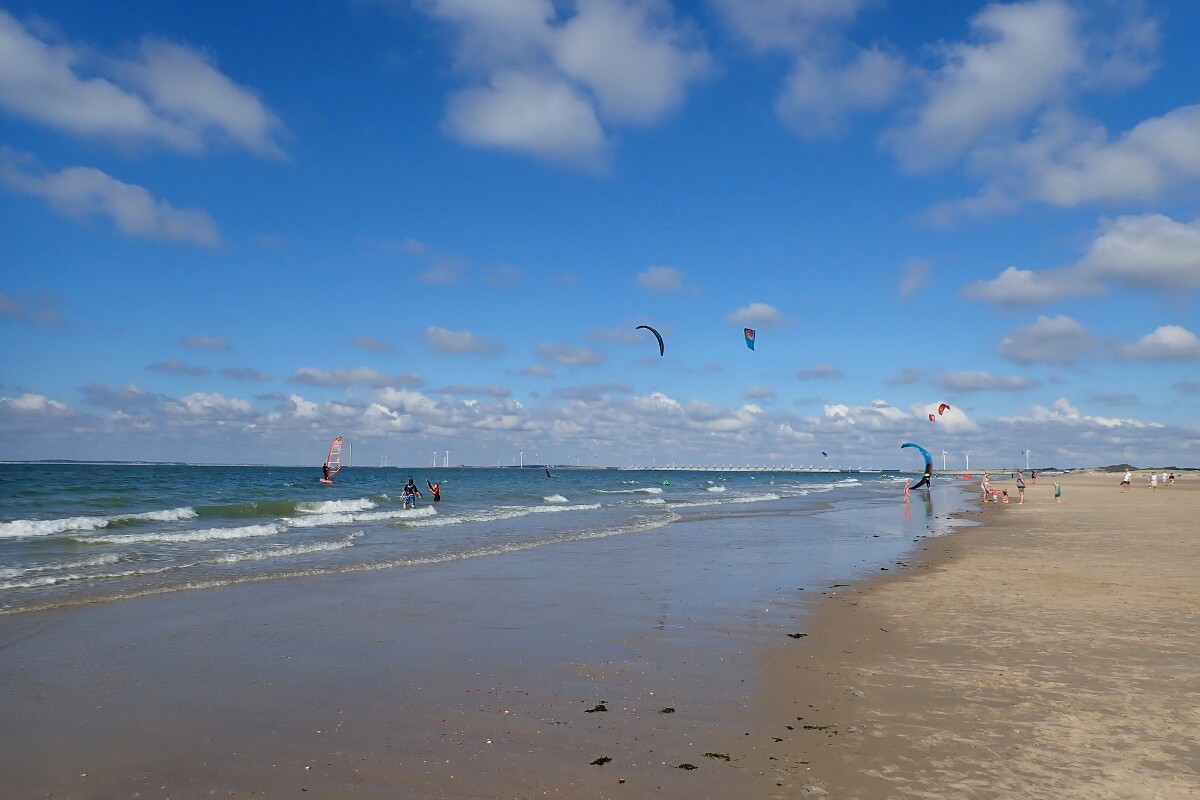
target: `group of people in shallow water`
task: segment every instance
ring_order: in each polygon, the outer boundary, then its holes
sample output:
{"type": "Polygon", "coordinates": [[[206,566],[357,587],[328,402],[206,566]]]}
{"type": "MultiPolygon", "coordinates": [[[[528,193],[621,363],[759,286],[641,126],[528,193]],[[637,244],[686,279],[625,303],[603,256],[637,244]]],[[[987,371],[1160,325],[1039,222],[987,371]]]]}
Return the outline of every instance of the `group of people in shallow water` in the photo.
{"type": "MultiPolygon", "coordinates": [[[[403,489],[403,508],[415,508],[417,499],[422,496],[411,475],[403,489]]],[[[427,480],[427,484],[434,502],[440,502],[440,483],[435,483],[427,480]]]]}

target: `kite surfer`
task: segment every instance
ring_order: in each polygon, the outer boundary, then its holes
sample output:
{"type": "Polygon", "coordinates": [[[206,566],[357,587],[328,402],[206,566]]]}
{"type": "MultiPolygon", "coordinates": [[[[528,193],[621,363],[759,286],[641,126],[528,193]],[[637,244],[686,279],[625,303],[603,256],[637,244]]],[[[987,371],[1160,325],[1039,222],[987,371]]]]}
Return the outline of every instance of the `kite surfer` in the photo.
{"type": "Polygon", "coordinates": [[[410,507],[415,508],[417,498],[421,496],[418,488],[415,484],[411,475],[403,489],[403,507],[406,508],[410,507]]]}
{"type": "Polygon", "coordinates": [[[545,472],[547,477],[553,477],[548,467],[545,467],[545,472]]]}
{"type": "Polygon", "coordinates": [[[432,483],[427,478],[427,484],[431,492],[433,502],[440,502],[440,483],[432,483]]]}

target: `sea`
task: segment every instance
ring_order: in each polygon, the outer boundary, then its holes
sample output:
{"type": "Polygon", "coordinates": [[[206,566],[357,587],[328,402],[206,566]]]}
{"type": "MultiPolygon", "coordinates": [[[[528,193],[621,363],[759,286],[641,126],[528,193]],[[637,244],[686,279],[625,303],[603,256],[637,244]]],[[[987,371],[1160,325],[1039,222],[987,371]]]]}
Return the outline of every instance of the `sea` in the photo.
{"type": "Polygon", "coordinates": [[[603,539],[610,548],[648,536],[696,537],[696,552],[717,560],[736,549],[739,558],[780,564],[791,584],[848,579],[901,564],[922,537],[945,534],[955,522],[950,515],[963,508],[965,495],[947,480],[904,501],[902,487],[914,475],[848,472],[652,470],[585,468],[448,468],[347,467],[327,486],[313,467],[118,464],[0,463],[0,615],[107,602],[166,592],[209,591],[252,581],[299,580],[318,574],[420,569],[453,560],[501,558],[510,554],[603,539]],[[402,487],[411,476],[424,494],[415,508],[403,508],[402,487]],[[439,483],[442,501],[433,503],[427,481],[439,483]]]}

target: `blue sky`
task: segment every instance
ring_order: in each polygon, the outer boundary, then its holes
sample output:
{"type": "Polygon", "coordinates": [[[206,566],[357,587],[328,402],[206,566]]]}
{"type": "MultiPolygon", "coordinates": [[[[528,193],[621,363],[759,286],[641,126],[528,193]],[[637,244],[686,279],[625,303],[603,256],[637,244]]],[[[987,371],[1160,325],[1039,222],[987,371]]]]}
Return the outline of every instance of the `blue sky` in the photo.
{"type": "Polygon", "coordinates": [[[987,3],[866,0],[577,0],[332,0],[322,3],[7,3],[0,6],[0,424],[6,459],[90,458],[316,464],[334,434],[354,442],[356,464],[424,465],[448,449],[455,464],[513,463],[519,451],[556,464],[818,464],[903,466],[899,443],[915,439],[954,467],[1022,464],[1072,466],[1117,463],[1200,466],[1200,8],[1193,0],[987,3]],[[639,324],[655,325],[667,342],[663,358],[639,324]],[[742,327],[758,329],[756,351],[745,348],[742,327]],[[943,401],[952,408],[931,424],[926,415],[943,401]]]}

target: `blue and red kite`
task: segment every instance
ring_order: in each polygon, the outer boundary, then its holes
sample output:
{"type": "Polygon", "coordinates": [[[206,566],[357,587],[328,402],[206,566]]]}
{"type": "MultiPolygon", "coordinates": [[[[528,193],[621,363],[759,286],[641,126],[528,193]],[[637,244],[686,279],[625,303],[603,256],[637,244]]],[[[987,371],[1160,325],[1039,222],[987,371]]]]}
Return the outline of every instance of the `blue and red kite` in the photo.
{"type": "Polygon", "coordinates": [[[754,350],[755,348],[755,330],[750,328],[744,328],[744,332],[746,344],[749,349],[754,350]]]}

